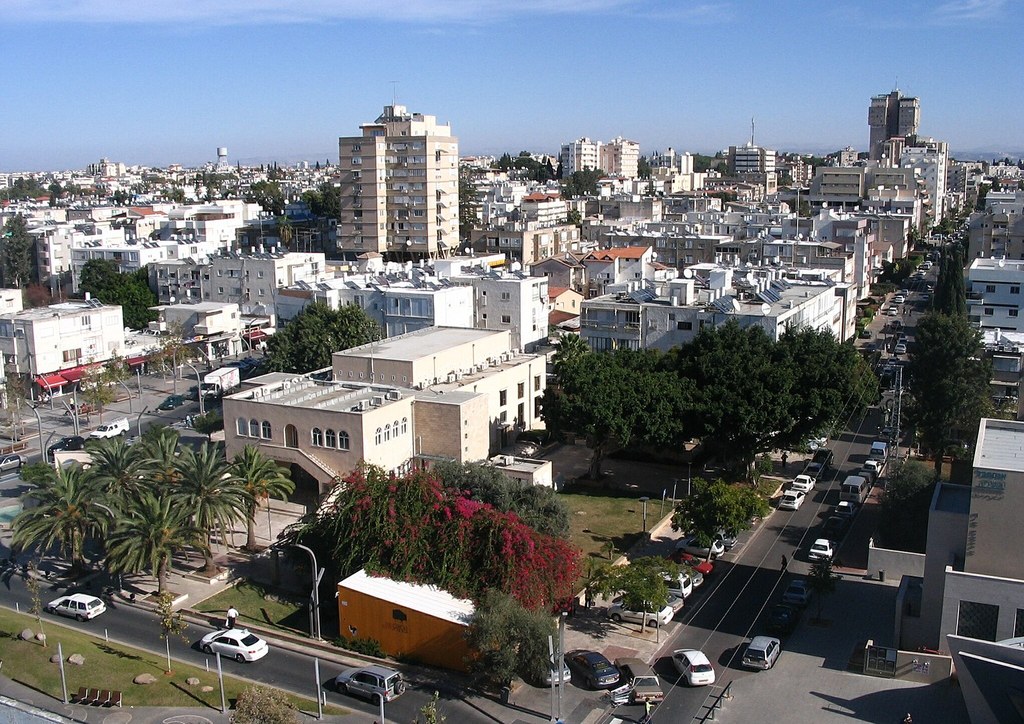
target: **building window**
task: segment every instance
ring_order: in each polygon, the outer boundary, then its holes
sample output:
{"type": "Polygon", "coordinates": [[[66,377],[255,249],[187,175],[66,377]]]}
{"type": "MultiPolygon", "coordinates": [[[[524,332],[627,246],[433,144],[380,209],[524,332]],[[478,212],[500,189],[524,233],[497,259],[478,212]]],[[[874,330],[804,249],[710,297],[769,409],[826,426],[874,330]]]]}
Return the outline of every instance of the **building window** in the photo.
{"type": "Polygon", "coordinates": [[[249,436],[251,437],[258,438],[260,433],[260,425],[259,421],[255,419],[251,419],[249,422],[249,436]]]}
{"type": "Polygon", "coordinates": [[[327,429],[325,432],[325,447],[330,448],[336,448],[336,437],[334,429],[327,429]]]}
{"type": "Polygon", "coordinates": [[[384,426],[384,440],[387,441],[391,439],[392,429],[391,423],[384,426]]]}
{"type": "Polygon", "coordinates": [[[1010,294],[1019,295],[1020,293],[1020,285],[1010,286],[1010,294]]]}
{"type": "Polygon", "coordinates": [[[403,417],[401,423],[401,432],[404,436],[408,431],[408,419],[403,417]]]}
{"type": "Polygon", "coordinates": [[[511,324],[511,316],[509,315],[503,315],[502,314],[501,319],[502,324],[511,324]]]}
{"type": "Polygon", "coordinates": [[[692,330],[693,326],[692,322],[688,321],[681,321],[677,323],[677,330],[685,330],[687,331],[692,330]]]}
{"type": "Polygon", "coordinates": [[[338,448],[346,451],[350,449],[350,439],[348,433],[345,431],[338,431],[338,448]]]}
{"type": "Polygon", "coordinates": [[[236,423],[236,431],[239,436],[246,436],[248,428],[247,421],[243,418],[237,418],[236,423]]]}
{"type": "Polygon", "coordinates": [[[525,396],[525,382],[519,382],[517,391],[518,393],[518,398],[521,399],[525,396]]]}
{"type": "Polygon", "coordinates": [[[383,432],[382,428],[378,427],[375,434],[375,443],[379,446],[382,442],[383,438],[383,432]]]}
{"type": "Polygon", "coordinates": [[[993,316],[994,314],[994,310],[995,309],[986,307],[985,309],[984,307],[984,315],[987,316],[993,316]]]}
{"type": "Polygon", "coordinates": [[[994,293],[996,290],[996,286],[994,285],[986,285],[985,289],[986,293],[994,293]]]}
{"type": "Polygon", "coordinates": [[[507,390],[501,390],[499,393],[499,406],[503,406],[507,405],[507,390]]]}
{"type": "Polygon", "coordinates": [[[501,300],[506,301],[510,300],[510,292],[501,292],[501,300]]]}
{"type": "Polygon", "coordinates": [[[996,641],[997,626],[999,609],[999,605],[968,601],[961,601],[959,606],[956,635],[982,640],[991,641],[996,641]]]}
{"type": "Polygon", "coordinates": [[[261,428],[261,437],[268,440],[272,438],[272,429],[271,424],[268,420],[263,420],[261,428]]]}
{"type": "Polygon", "coordinates": [[[1008,309],[1009,317],[1018,317],[1019,311],[1018,309],[1008,309]]]}
{"type": "Polygon", "coordinates": [[[1017,609],[1016,614],[1013,637],[1024,637],[1024,609],[1017,609]]]}
{"type": "Polygon", "coordinates": [[[533,390],[539,390],[541,386],[541,379],[540,375],[535,375],[533,379],[533,390]]]}
{"type": "Polygon", "coordinates": [[[323,441],[322,433],[320,428],[314,427],[312,430],[311,442],[314,447],[322,447],[323,441]]]}

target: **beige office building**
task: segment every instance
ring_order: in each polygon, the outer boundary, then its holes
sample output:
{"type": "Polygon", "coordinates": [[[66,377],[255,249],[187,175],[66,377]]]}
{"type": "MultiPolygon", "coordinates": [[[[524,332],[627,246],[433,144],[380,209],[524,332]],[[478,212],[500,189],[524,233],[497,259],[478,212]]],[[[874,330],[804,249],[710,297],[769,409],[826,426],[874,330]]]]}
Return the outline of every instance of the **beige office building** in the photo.
{"type": "Polygon", "coordinates": [[[438,124],[434,116],[408,112],[403,105],[386,106],[375,122],[361,125],[361,135],[339,138],[339,158],[341,182],[341,209],[337,234],[339,252],[352,259],[365,252],[377,252],[393,260],[442,258],[458,247],[458,139],[451,135],[451,126],[438,124]]]}

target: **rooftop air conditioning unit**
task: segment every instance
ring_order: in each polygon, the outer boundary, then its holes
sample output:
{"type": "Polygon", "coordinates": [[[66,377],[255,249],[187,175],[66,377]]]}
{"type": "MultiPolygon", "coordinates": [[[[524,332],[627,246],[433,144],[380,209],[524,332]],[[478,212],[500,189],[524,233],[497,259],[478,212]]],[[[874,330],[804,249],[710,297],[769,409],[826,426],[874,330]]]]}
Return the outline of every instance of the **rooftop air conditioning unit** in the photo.
{"type": "Polygon", "coordinates": [[[502,464],[507,466],[515,464],[515,457],[510,455],[502,456],[502,464]]]}
{"type": "Polygon", "coordinates": [[[384,396],[373,396],[370,401],[370,405],[377,407],[383,405],[384,401],[384,396]]]}
{"type": "Polygon", "coordinates": [[[392,390],[387,393],[387,400],[397,400],[401,399],[401,393],[396,390],[392,390]]]}
{"type": "Polygon", "coordinates": [[[369,407],[369,401],[364,399],[359,401],[358,406],[359,411],[366,411],[369,407]]]}

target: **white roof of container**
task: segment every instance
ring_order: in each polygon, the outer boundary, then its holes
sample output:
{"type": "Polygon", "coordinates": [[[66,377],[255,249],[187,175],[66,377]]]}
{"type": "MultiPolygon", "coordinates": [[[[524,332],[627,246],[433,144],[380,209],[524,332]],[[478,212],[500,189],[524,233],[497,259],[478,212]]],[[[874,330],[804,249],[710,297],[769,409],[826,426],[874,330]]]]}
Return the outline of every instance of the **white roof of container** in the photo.
{"type": "MultiPolygon", "coordinates": [[[[376,577],[368,575],[363,569],[338,583],[339,587],[358,592],[381,600],[394,605],[411,609],[437,618],[464,625],[468,625],[475,611],[473,601],[456,598],[449,593],[434,586],[396,581],[385,577],[376,577]]],[[[344,593],[340,592],[340,598],[344,602],[344,593]]]]}

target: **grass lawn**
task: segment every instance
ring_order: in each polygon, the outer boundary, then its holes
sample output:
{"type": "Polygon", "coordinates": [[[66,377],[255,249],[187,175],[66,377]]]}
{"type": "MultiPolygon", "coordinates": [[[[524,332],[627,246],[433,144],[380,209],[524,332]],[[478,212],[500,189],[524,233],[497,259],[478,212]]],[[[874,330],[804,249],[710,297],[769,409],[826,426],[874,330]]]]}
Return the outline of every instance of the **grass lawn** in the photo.
{"type": "Polygon", "coordinates": [[[214,614],[210,620],[219,619],[222,624],[229,607],[234,606],[240,613],[239,621],[243,626],[249,623],[283,629],[304,634],[308,632],[309,624],[308,612],[303,601],[297,598],[290,598],[257,583],[243,581],[202,602],[194,607],[195,611],[214,614]]]}
{"type": "MultiPolygon", "coordinates": [[[[621,491],[601,489],[590,490],[577,488],[572,492],[559,494],[570,510],[570,541],[582,550],[584,555],[608,558],[607,546],[609,542],[613,544],[617,555],[630,547],[640,538],[643,525],[642,506],[637,496],[626,494],[621,491]]],[[[661,500],[648,502],[648,526],[653,526],[658,519],[661,500]]]]}
{"type": "MultiPolygon", "coordinates": [[[[17,637],[25,627],[38,632],[38,625],[34,617],[0,608],[0,660],[5,661],[4,674],[16,681],[53,697],[59,702],[62,698],[59,666],[48,659],[57,653],[57,642],[61,643],[65,660],[73,653],[84,655],[85,665],[79,666],[64,663],[69,697],[83,687],[122,691],[124,706],[209,707],[220,711],[220,693],[216,671],[207,672],[201,668],[172,660],[173,675],[165,675],[166,660],[164,656],[105,641],[81,631],[62,626],[44,616],[43,629],[47,635],[46,648],[36,641],[22,641],[17,637]],[[149,672],[157,678],[156,683],[149,685],[133,684],[134,676],[149,672]],[[192,688],[185,683],[188,677],[197,677],[201,684],[192,688]],[[212,686],[214,691],[206,692],[199,691],[202,685],[212,686]]],[[[225,695],[231,707],[238,695],[251,683],[224,675],[225,695]]],[[[315,701],[288,694],[293,706],[305,711],[316,711],[315,701]]],[[[324,709],[334,714],[347,714],[347,710],[333,705],[324,709]]],[[[175,649],[187,646],[183,641],[171,639],[172,656],[175,649]]],[[[102,618],[96,621],[102,626],[102,618]]]]}

